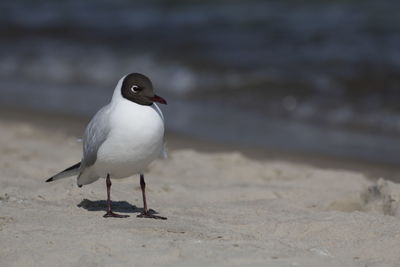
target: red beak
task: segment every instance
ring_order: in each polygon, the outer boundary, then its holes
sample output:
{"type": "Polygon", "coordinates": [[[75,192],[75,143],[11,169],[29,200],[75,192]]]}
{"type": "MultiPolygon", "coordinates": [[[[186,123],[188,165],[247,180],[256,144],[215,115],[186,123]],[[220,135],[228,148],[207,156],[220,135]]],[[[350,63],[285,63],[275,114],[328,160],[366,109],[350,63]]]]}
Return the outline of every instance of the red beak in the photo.
{"type": "Polygon", "coordinates": [[[157,95],[154,95],[154,97],[150,97],[149,99],[154,102],[157,102],[163,104],[167,104],[166,100],[161,97],[157,95]]]}

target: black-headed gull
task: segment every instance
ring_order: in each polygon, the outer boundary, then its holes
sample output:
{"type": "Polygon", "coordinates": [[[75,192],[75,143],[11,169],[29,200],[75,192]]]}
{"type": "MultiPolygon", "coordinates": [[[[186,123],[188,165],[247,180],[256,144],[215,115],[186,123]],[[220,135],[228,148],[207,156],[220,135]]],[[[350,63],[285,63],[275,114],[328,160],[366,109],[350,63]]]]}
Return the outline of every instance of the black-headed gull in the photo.
{"type": "Polygon", "coordinates": [[[122,215],[112,212],[110,196],[111,178],[115,179],[124,178],[136,174],[140,174],[140,184],[142,192],[144,208],[142,213],[138,217],[165,219],[165,217],[157,216],[150,213],[147,207],[145,191],[144,170],[154,160],[164,153],[164,119],[161,111],[155,102],[166,104],[164,99],[154,94],[152,84],[149,78],[139,73],[133,73],[125,76],[120,79],[114,91],[111,102],[98,111],[87,126],[83,139],[83,156],[80,162],[49,178],[46,182],[50,182],[63,178],[77,175],[77,183],[79,187],[92,183],[101,178],[106,178],[107,192],[107,212],[103,217],[129,217],[126,215],[122,215]]]}

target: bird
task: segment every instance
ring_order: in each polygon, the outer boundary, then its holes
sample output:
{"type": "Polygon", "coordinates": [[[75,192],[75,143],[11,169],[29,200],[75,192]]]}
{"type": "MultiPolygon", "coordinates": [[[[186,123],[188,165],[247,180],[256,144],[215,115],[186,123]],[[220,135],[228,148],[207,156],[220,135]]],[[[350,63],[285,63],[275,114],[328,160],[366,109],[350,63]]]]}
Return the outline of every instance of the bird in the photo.
{"type": "Polygon", "coordinates": [[[107,210],[103,217],[125,218],[130,216],[113,213],[110,194],[112,184],[110,179],[120,179],[139,174],[143,203],[143,211],[136,217],[160,219],[166,220],[168,218],[156,215],[147,208],[146,195],[146,185],[143,172],[150,163],[164,154],[164,115],[156,103],[167,104],[165,99],[155,94],[151,80],[145,75],[138,73],[131,73],[122,77],[118,82],[114,90],[111,101],[97,112],[88,124],[83,135],[83,153],[81,161],[49,178],[45,182],[50,182],[77,175],[77,183],[78,187],[92,183],[101,178],[106,178],[107,198],[107,210]]]}

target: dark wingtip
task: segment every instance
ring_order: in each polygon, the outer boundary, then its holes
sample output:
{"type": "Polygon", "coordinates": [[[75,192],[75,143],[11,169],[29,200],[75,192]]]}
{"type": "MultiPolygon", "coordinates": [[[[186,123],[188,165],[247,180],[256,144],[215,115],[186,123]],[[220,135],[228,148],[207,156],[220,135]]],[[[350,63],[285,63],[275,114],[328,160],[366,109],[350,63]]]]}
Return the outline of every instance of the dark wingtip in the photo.
{"type": "Polygon", "coordinates": [[[53,181],[53,177],[50,178],[45,181],[45,182],[49,182],[53,181]]]}

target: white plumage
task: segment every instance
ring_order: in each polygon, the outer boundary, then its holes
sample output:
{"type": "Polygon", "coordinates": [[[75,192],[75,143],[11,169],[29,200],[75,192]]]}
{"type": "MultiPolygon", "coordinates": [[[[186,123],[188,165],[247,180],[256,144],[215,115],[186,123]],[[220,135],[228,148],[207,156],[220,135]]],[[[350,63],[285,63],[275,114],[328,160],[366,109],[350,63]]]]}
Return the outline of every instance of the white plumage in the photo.
{"type": "MultiPolygon", "coordinates": [[[[101,142],[97,150],[90,153],[97,153],[96,160],[93,165],[89,166],[81,165],[81,173],[78,178],[78,185],[83,185],[91,183],[102,177],[104,178],[109,174],[112,179],[124,178],[135,174],[142,173],[146,167],[163,153],[164,122],[163,115],[158,106],[154,103],[150,106],[137,104],[122,97],[121,92],[121,85],[125,75],[118,83],[115,89],[111,102],[99,111],[101,118],[96,118],[97,113],[87,127],[96,127],[96,122],[105,120],[107,127],[107,136],[103,142],[101,138],[97,138],[97,142],[101,142]]],[[[91,136],[85,135],[83,142],[85,146],[89,138],[94,138],[98,135],[95,128],[91,136]]],[[[92,155],[84,155],[82,162],[86,161],[85,157],[91,157],[92,155]]],[[[101,132],[99,128],[97,132],[101,132]]]]}
{"type": "Polygon", "coordinates": [[[167,219],[153,214],[147,209],[145,190],[146,186],[143,173],[146,167],[158,157],[165,156],[164,149],[164,116],[155,102],[166,104],[164,99],[154,94],[151,81],[144,75],[137,73],[133,73],[125,76],[120,79],[115,89],[110,103],[97,112],[86,128],[83,140],[83,156],[81,162],[74,165],[46,180],[48,182],[78,174],[77,183],[79,187],[92,183],[102,177],[106,178],[107,192],[107,212],[103,217],[128,217],[124,215],[115,214],[111,209],[110,191],[111,187],[111,178],[115,179],[124,178],[136,174],[140,174],[140,184],[142,191],[144,206],[143,212],[137,216],[146,218],[167,219]]]}

